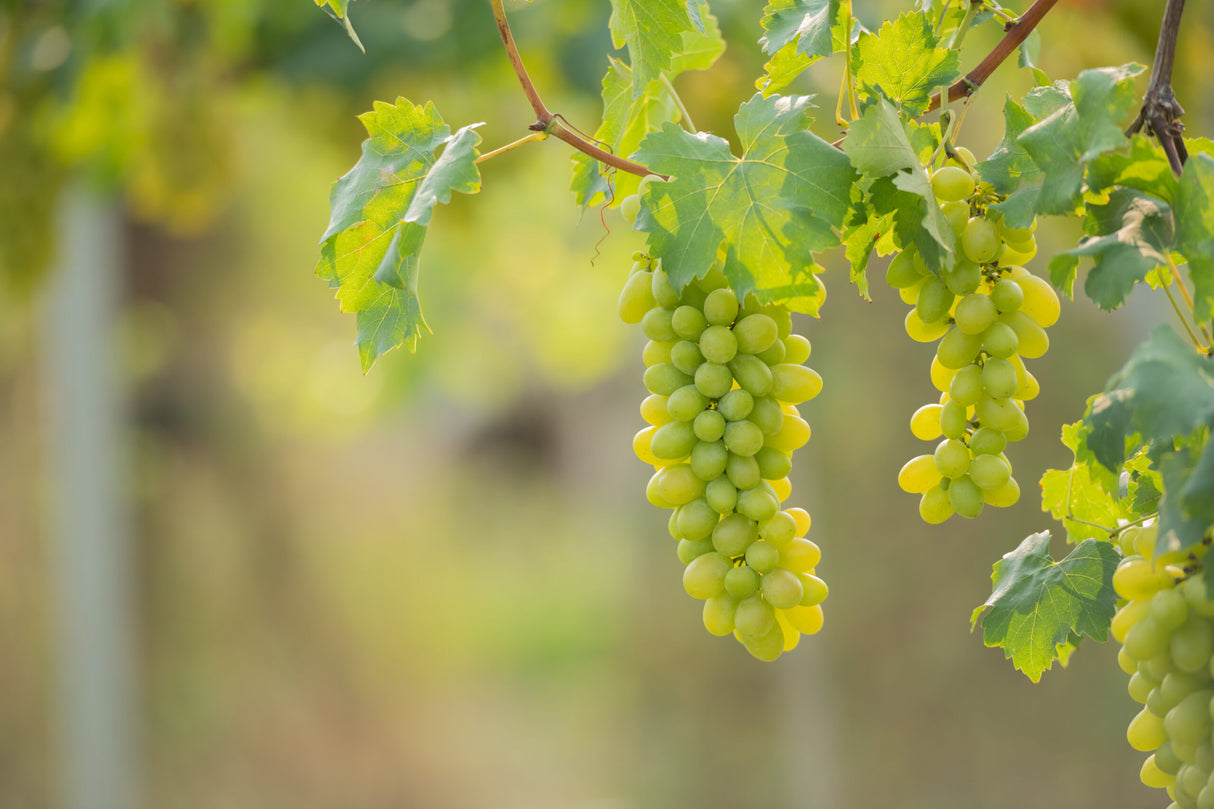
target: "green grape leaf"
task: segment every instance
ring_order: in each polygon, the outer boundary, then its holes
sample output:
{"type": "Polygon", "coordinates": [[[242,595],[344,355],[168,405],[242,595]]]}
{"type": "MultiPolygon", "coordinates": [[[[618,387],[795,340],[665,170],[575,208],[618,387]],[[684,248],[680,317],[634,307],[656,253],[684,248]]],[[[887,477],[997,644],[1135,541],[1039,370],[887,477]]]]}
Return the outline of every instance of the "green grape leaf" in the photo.
{"type": "Polygon", "coordinates": [[[1192,493],[1189,487],[1202,463],[1195,457],[1198,451],[1192,447],[1165,452],[1158,463],[1163,485],[1163,495],[1158,505],[1159,513],[1159,534],[1157,540],[1157,548],[1182,550],[1196,545],[1201,542],[1214,517],[1214,501],[1206,497],[1201,497],[1203,486],[1199,477],[1192,493]],[[1190,497],[1190,493],[1199,495],[1190,497]]]}
{"type": "Polygon", "coordinates": [[[1171,211],[1166,203],[1128,188],[1119,188],[1111,194],[1107,203],[1102,205],[1089,205],[1085,227],[1090,227],[1100,234],[1083,239],[1078,247],[1063,252],[1075,256],[1092,256],[1095,261],[1084,284],[1084,291],[1092,301],[1106,311],[1120,307],[1137,283],[1144,281],[1149,273],[1168,262],[1169,246],[1173,240],[1171,211]]]}
{"type": "Polygon", "coordinates": [[[695,28],[685,0],[611,0],[612,10],[609,23],[616,49],[627,46],[632,70],[632,93],[635,98],[642,95],[650,83],[670,68],[673,56],[684,48],[682,34],[695,28]]]}
{"type": "Polygon", "coordinates": [[[1042,510],[1062,522],[1067,534],[1067,542],[1073,544],[1089,538],[1107,539],[1122,519],[1131,519],[1132,513],[1128,499],[1118,498],[1117,479],[1101,467],[1084,458],[1084,439],[1087,429],[1083,422],[1064,426],[1061,440],[1076,457],[1069,470],[1047,470],[1041,479],[1042,510]]]}
{"type": "Polygon", "coordinates": [[[348,5],[354,0],[315,0],[317,6],[322,8],[341,24],[349,37],[360,50],[365,54],[365,49],[353,27],[348,15],[348,5]]]}
{"type": "Polygon", "coordinates": [[[1178,183],[1167,157],[1156,139],[1139,133],[1131,138],[1128,149],[1108,152],[1100,155],[1089,163],[1086,178],[1087,187],[1096,192],[1108,191],[1116,186],[1132,188],[1168,202],[1175,200],[1178,183]]]}
{"type": "Polygon", "coordinates": [[[1018,67],[1030,69],[1037,86],[1047,86],[1051,84],[1047,74],[1036,65],[1039,55],[1041,44],[1041,36],[1039,30],[1033,29],[1019,47],[1018,67]]]}
{"type": "Polygon", "coordinates": [[[1036,205],[1037,212],[1048,214],[1070,214],[1080,206],[1085,165],[1102,154],[1126,146],[1125,123],[1140,103],[1132,80],[1142,71],[1141,66],[1131,64],[1120,67],[1084,70],[1069,86],[1071,102],[1024,131],[1017,139],[1043,172],[1042,183],[1036,205]]]}
{"type": "Polygon", "coordinates": [[[635,228],[649,233],[649,246],[678,288],[705,274],[723,250],[725,275],[740,296],[754,290],[765,302],[788,301],[790,306],[815,313],[821,295],[811,254],[841,243],[838,235],[850,210],[850,193],[855,175],[845,154],[806,130],[809,97],[755,96],[740,107],[734,119],[743,154],[735,158],[724,139],[705,133],[691,134],[670,123],[645,138],[635,156],[654,171],[671,176],[671,181],[647,184],[635,228]]]}
{"type": "Polygon", "coordinates": [[[1140,435],[1142,442],[1157,442],[1162,445],[1172,445],[1174,437],[1191,435],[1198,428],[1214,426],[1214,359],[1199,354],[1166,326],[1159,326],[1137,347],[1124,367],[1112,377],[1104,393],[1095,399],[1085,421],[1090,429],[1087,442],[1096,459],[1108,469],[1118,472],[1125,461],[1127,442],[1140,435]]]}
{"type": "Polygon", "coordinates": [[[993,206],[1003,214],[1006,222],[1013,227],[1027,227],[1034,217],[1034,208],[1043,174],[1018,140],[1019,136],[1036,121],[1026,108],[1009,98],[1004,105],[1005,131],[1003,139],[988,159],[978,164],[977,171],[982,180],[992,184],[997,192],[1009,198],[993,206]]]}
{"type": "Polygon", "coordinates": [[[871,179],[869,191],[874,210],[881,215],[893,213],[896,232],[903,244],[915,243],[928,267],[937,272],[953,264],[955,238],[934,196],[929,179],[905,126],[891,103],[881,99],[870,105],[850,127],[843,149],[862,176],[871,179]]]}
{"type": "Polygon", "coordinates": [[[814,57],[809,57],[799,53],[796,42],[792,42],[775,52],[764,66],[764,73],[756,82],[756,88],[760,90],[764,96],[769,96],[788,86],[818,59],[814,57]]]}
{"type": "Polygon", "coordinates": [[[1055,562],[1049,554],[1049,531],[1031,535],[994,565],[992,596],[971,615],[971,629],[981,620],[984,645],[1002,648],[1015,667],[1035,682],[1060,658],[1061,647],[1073,646],[1083,636],[1104,641],[1115,610],[1116,595],[1112,586],[1112,575],[1121,557],[1110,542],[1086,539],[1061,561],[1055,562]]]}
{"type": "Polygon", "coordinates": [[[939,41],[933,32],[932,24],[924,13],[905,12],[894,21],[885,23],[878,32],[862,34],[856,46],[860,62],[856,75],[860,94],[886,98],[896,103],[904,115],[913,117],[926,111],[932,91],[950,84],[959,74],[959,58],[956,51],[938,47],[939,41]]]}
{"type": "Polygon", "coordinates": [[[373,110],[359,117],[369,133],[360,161],[333,185],[330,197],[331,219],[321,241],[321,258],[316,273],[335,288],[341,311],[357,313],[358,331],[357,345],[365,372],[381,354],[403,343],[414,349],[420,332],[426,328],[417,298],[418,258],[435,204],[449,202],[453,192],[472,194],[480,191],[480,175],[474,163],[479,136],[470,125],[452,134],[432,104],[417,106],[400,97],[395,104],[376,102],[373,110]]]}
{"type": "Polygon", "coordinates": [[[1214,317],[1214,156],[1207,153],[1191,154],[1184,168],[1173,203],[1177,241],[1177,247],[1189,260],[1189,275],[1193,281],[1195,316],[1199,322],[1207,322],[1214,317]]]}
{"type": "Polygon", "coordinates": [[[845,256],[850,266],[850,280],[857,288],[858,293],[866,300],[870,300],[869,287],[866,271],[867,265],[878,242],[883,234],[890,226],[889,217],[874,217],[857,225],[849,226],[844,236],[845,256]]]}
{"type": "Polygon", "coordinates": [[[831,29],[839,23],[841,7],[839,0],[771,0],[764,9],[760,24],[766,33],[759,41],[764,52],[772,56],[790,44],[796,43],[795,54],[811,60],[831,55],[835,50],[831,29]]]}

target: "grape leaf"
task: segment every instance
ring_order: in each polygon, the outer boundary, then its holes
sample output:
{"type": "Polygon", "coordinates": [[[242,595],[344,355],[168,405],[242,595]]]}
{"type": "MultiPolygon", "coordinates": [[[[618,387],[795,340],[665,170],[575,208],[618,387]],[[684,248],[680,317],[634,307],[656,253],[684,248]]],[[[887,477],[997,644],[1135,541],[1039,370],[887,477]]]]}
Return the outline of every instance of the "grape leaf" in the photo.
{"type": "Polygon", "coordinates": [[[937,272],[953,264],[955,238],[934,196],[928,176],[896,110],[890,102],[880,99],[870,105],[850,127],[843,149],[863,178],[869,180],[870,201],[878,214],[894,213],[895,231],[903,244],[915,243],[929,268],[937,272]]]}
{"type": "Polygon", "coordinates": [[[1107,312],[1122,305],[1136,283],[1143,282],[1150,271],[1167,264],[1172,235],[1171,209],[1164,202],[1131,189],[1122,188],[1112,192],[1106,205],[1089,205],[1085,226],[1093,227],[1099,235],[1083,239],[1078,247],[1063,252],[1069,255],[1094,257],[1095,262],[1086,279],[1084,289],[1089,298],[1107,312]]]}
{"type": "Polygon", "coordinates": [[[1131,64],[1116,68],[1085,69],[1069,87],[1071,102],[1024,131],[1017,139],[1043,172],[1042,185],[1036,203],[1036,212],[1050,214],[1068,214],[1079,208],[1085,164],[1102,154],[1128,145],[1124,131],[1126,119],[1137,109],[1138,99],[1132,80],[1142,71],[1141,66],[1131,64]]]}
{"type": "Polygon", "coordinates": [[[755,96],[740,107],[734,119],[743,154],[735,158],[724,139],[707,133],[691,134],[670,123],[644,139],[635,157],[657,172],[672,176],[669,182],[646,185],[635,228],[649,233],[650,252],[661,258],[673,284],[679,287],[704,275],[723,251],[726,277],[741,296],[752,290],[765,302],[785,301],[798,310],[815,313],[821,297],[811,254],[840,243],[838,234],[850,209],[850,192],[855,176],[846,155],[806,130],[809,97],[755,96]]]}
{"type": "Polygon", "coordinates": [[[1194,284],[1194,299],[1195,315],[1199,322],[1209,321],[1214,315],[1214,157],[1207,153],[1191,154],[1184,168],[1173,203],[1178,248],[1188,259],[1190,276],[1194,284]]]}
{"type": "Polygon", "coordinates": [[[853,18],[850,38],[846,30],[849,17],[845,12],[845,6],[837,0],[770,0],[764,10],[761,22],[765,34],[759,41],[762,48],[771,58],[764,67],[765,73],[755,84],[766,96],[786,86],[817,60],[844,49],[849,41],[853,44],[864,28],[853,18]]]}
{"type": "Polygon", "coordinates": [[[1033,29],[1019,47],[1018,67],[1030,69],[1037,86],[1047,86],[1051,84],[1047,74],[1036,65],[1039,55],[1041,43],[1041,36],[1039,30],[1033,29]]]}
{"type": "Polygon", "coordinates": [[[955,51],[938,47],[939,41],[933,32],[931,24],[924,13],[905,12],[892,22],[887,21],[876,33],[863,33],[856,44],[860,62],[856,77],[861,94],[887,98],[896,103],[904,115],[913,117],[926,111],[931,93],[938,88],[950,84],[959,74],[959,57],[955,51]]]}
{"type": "Polygon", "coordinates": [[[365,49],[353,27],[352,23],[348,15],[348,5],[354,0],[315,0],[317,6],[322,8],[341,24],[349,37],[364,54],[365,49]]]}
{"type": "Polygon", "coordinates": [[[421,108],[400,97],[395,104],[376,102],[373,111],[359,116],[369,135],[358,163],[332,186],[330,223],[321,240],[321,258],[316,273],[334,288],[342,311],[357,313],[359,355],[365,372],[381,354],[403,343],[415,349],[417,337],[425,327],[417,296],[418,258],[435,204],[449,202],[453,192],[474,193],[480,190],[480,175],[474,163],[479,136],[470,125],[452,134],[431,102],[421,108]]]}
{"type": "Polygon", "coordinates": [[[1110,542],[1091,539],[1085,540],[1060,562],[1055,562],[1048,554],[1049,531],[1031,535],[994,565],[992,596],[971,615],[971,629],[981,620],[984,645],[1004,648],[1005,657],[1035,683],[1060,655],[1061,650],[1084,636],[1104,641],[1115,610],[1116,595],[1112,586],[1112,575],[1121,557],[1110,542]]]}
{"type": "Polygon", "coordinates": [[[683,48],[682,34],[695,28],[685,0],[611,0],[612,12],[609,23],[616,49],[627,46],[632,70],[632,93],[635,98],[642,95],[650,83],[670,68],[672,57],[683,48]]]}
{"type": "Polygon", "coordinates": [[[1034,205],[1038,194],[1043,173],[1018,141],[1019,136],[1036,121],[1025,107],[1009,98],[1004,104],[1005,130],[1004,137],[988,159],[979,163],[977,169],[981,179],[993,185],[996,191],[1008,198],[992,207],[1003,213],[1006,222],[1013,227],[1028,227],[1034,216],[1034,205]]]}
{"type": "Polygon", "coordinates": [[[1067,542],[1073,544],[1089,538],[1107,539],[1120,520],[1132,518],[1133,514],[1128,497],[1122,498],[1118,496],[1117,480],[1100,466],[1083,458],[1083,442],[1087,429],[1083,422],[1064,426],[1061,439],[1076,458],[1068,470],[1047,470],[1041,479],[1042,509],[1061,521],[1067,533],[1067,542]]]}

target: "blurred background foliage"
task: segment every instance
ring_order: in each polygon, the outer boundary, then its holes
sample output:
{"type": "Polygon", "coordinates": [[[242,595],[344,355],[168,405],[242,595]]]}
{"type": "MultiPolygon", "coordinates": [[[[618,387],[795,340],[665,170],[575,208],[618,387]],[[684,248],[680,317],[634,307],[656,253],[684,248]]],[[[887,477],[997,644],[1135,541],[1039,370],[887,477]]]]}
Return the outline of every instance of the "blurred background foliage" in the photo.
{"type": "MultiPolygon", "coordinates": [[[[351,321],[313,274],[330,183],[356,161],[363,132],[354,116],[377,99],[433,100],[452,126],[482,120],[486,150],[524,133],[530,112],[503,57],[488,6],[480,0],[364,0],[351,8],[366,56],[312,3],[259,0],[4,1],[0,10],[0,807],[40,809],[62,805],[56,562],[46,535],[65,499],[48,474],[44,336],[58,325],[44,298],[61,189],[87,187],[122,213],[126,255],[121,328],[113,339],[128,406],[129,499],[133,508],[140,794],[147,807],[702,809],[706,807],[1140,807],[1146,798],[1123,729],[1134,711],[1110,647],[1085,643],[1070,666],[1033,686],[967,628],[970,610],[988,596],[990,565],[1028,533],[1047,527],[1030,481],[1070,459],[1056,437],[1165,311],[1142,293],[1112,316],[1082,301],[1066,305],[1048,356],[1032,365],[1044,392],[1029,408],[1033,431],[1013,458],[1027,494],[1015,508],[929,529],[894,482],[899,465],[922,450],[907,428],[910,413],[934,397],[927,374],[931,351],[904,338],[902,302],[879,282],[869,303],[850,290],[840,256],[827,261],[830,297],[821,321],[803,322],[827,390],[805,410],[816,435],[795,461],[793,501],[810,509],[832,591],[825,630],[775,666],[755,663],[740,646],[705,634],[660,514],[643,499],[647,471],[629,452],[640,400],[640,335],[615,320],[615,295],[641,242],[612,212],[576,211],[568,190],[570,155],[554,140],[483,164],[484,192],[438,210],[423,259],[422,305],[435,335],[359,374],[351,321]]],[[[542,0],[511,5],[517,40],[547,103],[586,131],[597,126],[598,87],[610,48],[607,2],[542,0]]],[[[1043,23],[1040,63],[1056,79],[1101,65],[1151,61],[1161,5],[1119,0],[1062,3],[1043,23]]],[[[761,68],[757,2],[713,2],[732,47],[711,73],[684,75],[678,87],[701,128],[723,133],[761,68]]],[[[1211,135],[1212,7],[1194,4],[1182,34],[1175,84],[1192,133],[1211,135]]],[[[1002,138],[1001,101],[1030,87],[1010,63],[980,92],[960,139],[984,155],[1002,138]]],[[[792,89],[822,94],[819,133],[829,137],[839,66],[827,61],[792,89]]],[[[1045,223],[1035,269],[1078,237],[1071,223],[1045,223]]],[[[968,39],[963,64],[974,65],[1000,32],[986,29],[968,39]]],[[[870,27],[901,9],[893,3],[859,3],[857,12],[870,27]]]]}

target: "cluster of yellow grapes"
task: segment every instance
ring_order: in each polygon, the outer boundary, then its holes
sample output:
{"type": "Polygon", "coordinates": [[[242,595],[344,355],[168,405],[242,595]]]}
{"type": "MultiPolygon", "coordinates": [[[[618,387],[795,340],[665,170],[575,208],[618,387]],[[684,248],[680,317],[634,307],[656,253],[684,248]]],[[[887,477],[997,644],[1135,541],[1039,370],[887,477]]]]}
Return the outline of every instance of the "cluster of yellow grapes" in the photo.
{"type": "Polygon", "coordinates": [[[930,181],[943,213],[956,237],[958,247],[954,267],[938,275],[929,270],[914,245],[908,245],[890,261],[886,280],[912,306],[904,325],[912,340],[937,344],[930,380],[941,393],[940,399],[917,410],[911,418],[911,431],[920,440],[938,442],[933,453],[913,457],[899,472],[898,483],[906,492],[921,495],[919,514],[930,524],[941,523],[956,513],[968,518],[978,517],[985,505],[1008,506],[1018,501],[1020,490],[1004,450],[1007,444],[1024,438],[1029,430],[1023,403],[1039,394],[1038,381],[1026,370],[1023,360],[1041,357],[1050,345],[1044,329],[1058,320],[1059,299],[1049,283],[1020,266],[1037,253],[1033,228],[1012,229],[987,205],[998,200],[989,185],[980,184],[963,163],[973,165],[972,155],[962,148],[961,160],[953,160],[933,173],[930,181]]]}
{"type": "Polygon", "coordinates": [[[811,517],[802,508],[781,508],[790,493],[791,453],[809,440],[810,430],[795,406],[819,394],[823,384],[819,375],[803,364],[811,354],[809,340],[791,332],[791,313],[784,307],[759,305],[752,294],[741,303],[718,266],[680,291],[674,288],[658,262],[639,253],[619,300],[619,315],[628,324],[639,324],[649,340],[643,351],[645,385],[651,394],[641,404],[641,415],[648,424],[633,440],[637,457],[656,468],[646,491],[651,504],[673,510],[668,526],[684,568],[683,585],[688,594],[704,601],[703,621],[710,634],[735,636],[756,659],[773,660],[797,645],[800,635],[817,633],[823,625],[822,601],[827,597],[827,585],[813,573],[822,555],[818,546],[806,537],[811,517]]]}
{"type": "Polygon", "coordinates": [[[1173,802],[1168,809],[1214,809],[1214,603],[1208,597],[1200,563],[1210,543],[1209,537],[1193,549],[1156,555],[1157,526],[1126,528],[1119,540],[1126,555],[1113,576],[1114,591],[1127,602],[1116,613],[1110,630],[1121,646],[1118,659],[1123,670],[1130,674],[1129,695],[1144,708],[1128,723],[1127,738],[1134,750],[1151,753],[1142,766],[1140,778],[1147,786],[1166,789],[1173,802]]]}

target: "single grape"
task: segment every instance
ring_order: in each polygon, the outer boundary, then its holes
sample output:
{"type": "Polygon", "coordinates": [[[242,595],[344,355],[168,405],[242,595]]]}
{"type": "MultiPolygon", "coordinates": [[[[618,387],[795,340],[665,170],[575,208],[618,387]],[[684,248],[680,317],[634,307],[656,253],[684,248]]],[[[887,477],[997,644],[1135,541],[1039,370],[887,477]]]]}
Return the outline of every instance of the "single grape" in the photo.
{"type": "Polygon", "coordinates": [[[652,274],[647,271],[635,273],[628,278],[618,300],[618,314],[622,321],[631,325],[641,323],[645,315],[657,305],[652,293],[652,274]]]}
{"type": "Polygon", "coordinates": [[[753,355],[741,354],[736,356],[729,362],[728,367],[740,387],[746,390],[756,398],[765,396],[772,390],[773,380],[772,370],[764,363],[753,355]]]}
{"type": "Polygon", "coordinates": [[[734,326],[733,331],[737,341],[737,351],[748,354],[757,354],[769,348],[778,338],[778,327],[776,321],[766,314],[758,313],[741,318],[734,326]]]}
{"type": "Polygon", "coordinates": [[[705,501],[719,514],[729,514],[735,510],[738,493],[737,489],[725,474],[706,484],[705,495],[705,501]]]}
{"type": "Polygon", "coordinates": [[[935,323],[948,315],[955,299],[954,295],[943,282],[933,277],[928,279],[921,289],[915,305],[915,311],[921,321],[927,324],[935,323]]]}
{"type": "Polygon", "coordinates": [[[979,217],[973,217],[968,222],[960,237],[961,247],[967,257],[972,261],[978,264],[984,264],[992,261],[997,257],[1002,246],[995,227],[990,221],[979,217]]]}
{"type": "Polygon", "coordinates": [[[937,485],[943,477],[936,465],[933,455],[920,455],[907,462],[900,471],[898,477],[898,484],[904,491],[914,494],[924,494],[937,485]]]}
{"type": "Polygon", "coordinates": [[[715,441],[711,442],[697,441],[689,451],[689,463],[696,476],[707,483],[714,480],[724,474],[729,454],[723,441],[715,441]]]}
{"type": "Polygon", "coordinates": [[[738,348],[737,341],[732,330],[724,326],[715,325],[705,328],[699,336],[699,346],[703,355],[708,362],[718,364],[726,364],[735,357],[738,348]]]}
{"type": "Polygon", "coordinates": [[[680,293],[674,288],[664,270],[659,266],[653,271],[652,282],[652,293],[659,306],[672,310],[680,304],[680,293]]]}
{"type": "Polygon", "coordinates": [[[937,356],[942,366],[951,369],[960,369],[972,363],[984,345],[982,339],[974,335],[967,334],[959,329],[953,328],[943,337],[937,347],[937,356]]]}
{"type": "Polygon", "coordinates": [[[688,340],[683,340],[676,343],[671,347],[669,361],[685,374],[694,375],[699,366],[705,361],[696,343],[688,340]]]}
{"type": "Polygon", "coordinates": [[[693,422],[708,407],[709,401],[692,383],[679,388],[671,393],[667,401],[667,409],[672,418],[678,421],[687,422],[693,422]]]}
{"type": "Polygon", "coordinates": [[[921,518],[928,524],[938,524],[944,522],[956,512],[950,502],[947,491],[938,484],[924,493],[920,501],[919,510],[921,518]]]}
{"type": "Polygon", "coordinates": [[[984,498],[981,490],[968,474],[953,479],[948,489],[949,503],[959,515],[969,518],[976,518],[984,508],[984,498]]]}
{"type": "Polygon", "coordinates": [[[749,545],[757,539],[757,524],[740,513],[733,513],[725,516],[714,529],[712,535],[713,545],[720,554],[727,557],[735,557],[742,556],[749,545]]]}
{"type": "Polygon", "coordinates": [[[725,419],[717,410],[704,410],[693,420],[693,432],[699,440],[708,442],[717,441],[723,437],[725,426],[725,419]]]}
{"type": "Polygon", "coordinates": [[[777,609],[787,609],[799,604],[804,594],[803,586],[797,575],[791,571],[778,567],[762,576],[760,586],[761,594],[767,602],[777,609]]]}
{"type": "Polygon", "coordinates": [[[731,453],[742,456],[753,456],[763,446],[764,436],[761,429],[755,424],[747,420],[727,422],[724,435],[724,443],[731,453]]]}
{"type": "Polygon", "coordinates": [[[726,288],[718,288],[708,293],[703,306],[703,311],[708,324],[729,327],[734,321],[740,308],[736,295],[730,290],[726,288]]]}
{"type": "Polygon", "coordinates": [[[678,340],[679,336],[674,329],[672,321],[674,311],[658,307],[649,310],[643,317],[641,323],[642,332],[651,340],[672,343],[678,340]]]}
{"type": "Polygon", "coordinates": [[[887,269],[886,278],[888,285],[896,289],[903,289],[916,285],[924,279],[924,275],[915,264],[914,257],[910,252],[902,251],[895,255],[891,260],[887,269]]]}
{"type": "Polygon", "coordinates": [[[744,640],[750,638],[757,638],[768,632],[775,624],[775,612],[771,605],[764,601],[761,596],[755,595],[740,602],[735,613],[735,627],[744,640]]]}
{"type": "Polygon", "coordinates": [[[760,575],[748,566],[733,567],[724,577],[724,587],[727,594],[739,601],[754,595],[760,588],[760,575]]]}
{"type": "Polygon", "coordinates": [[[798,334],[791,334],[783,341],[786,347],[786,353],[783,361],[787,363],[798,364],[802,364],[808,360],[811,354],[811,345],[809,340],[803,336],[798,334]]]}
{"type": "Polygon", "coordinates": [[[702,394],[711,399],[718,399],[726,394],[731,388],[733,381],[733,377],[728,366],[710,362],[704,362],[696,371],[694,375],[694,383],[696,387],[702,394]]]}
{"type": "Polygon", "coordinates": [[[796,573],[805,572],[815,569],[821,559],[821,549],[809,539],[797,538],[779,546],[779,566],[796,573]]]}
{"type": "Polygon", "coordinates": [[[651,439],[651,449],[654,455],[665,460],[679,460],[687,457],[698,444],[706,446],[696,439],[692,425],[688,422],[680,421],[675,421],[657,428],[651,439]]]}
{"type": "Polygon", "coordinates": [[[910,423],[911,432],[916,438],[926,441],[937,440],[942,434],[940,418],[943,406],[938,404],[929,404],[921,407],[912,415],[910,423]]]}
{"type": "Polygon", "coordinates": [[[951,439],[945,439],[938,444],[934,454],[934,459],[936,467],[943,476],[949,478],[957,478],[965,474],[969,467],[971,458],[969,449],[961,440],[951,439]]]}
{"type": "Polygon", "coordinates": [[[780,364],[771,368],[772,384],[770,390],[772,396],[779,401],[796,404],[815,398],[821,392],[823,385],[822,378],[815,370],[802,365],[780,364]]]}
{"type": "Polygon", "coordinates": [[[683,579],[684,590],[695,599],[707,599],[720,594],[724,591],[724,578],[732,566],[728,559],[716,552],[710,552],[699,556],[692,560],[684,570],[683,579]]]}
{"type": "Polygon", "coordinates": [[[990,292],[990,299],[995,305],[999,313],[1006,313],[1014,311],[1020,308],[1024,300],[1024,295],[1021,285],[1009,278],[1004,278],[995,283],[990,292]]]}
{"type": "Polygon", "coordinates": [[[951,400],[964,407],[968,407],[977,403],[983,394],[982,368],[972,364],[960,369],[950,382],[948,393],[951,400]]]}
{"type": "Polygon", "coordinates": [[[931,180],[932,189],[937,199],[943,202],[951,202],[964,200],[971,196],[976,186],[974,178],[969,172],[962,168],[955,166],[946,165],[932,173],[931,180]]]}
{"type": "MultiPolygon", "coordinates": [[[[795,518],[787,511],[780,511],[769,519],[759,524],[758,528],[760,537],[773,546],[781,545],[793,539],[797,528],[795,518]]],[[[748,559],[756,568],[759,563],[748,559]]],[[[765,572],[761,567],[759,572],[765,572]]]]}
{"type": "Polygon", "coordinates": [[[762,479],[760,470],[756,459],[752,456],[742,456],[731,452],[726,467],[726,475],[738,490],[744,490],[753,488],[758,485],[762,479]]]}
{"type": "Polygon", "coordinates": [[[702,616],[703,622],[708,632],[716,636],[726,636],[732,633],[735,627],[734,618],[738,603],[727,594],[722,593],[711,597],[705,600],[702,616]]]}
{"type": "Polygon", "coordinates": [[[746,391],[739,388],[728,392],[721,398],[718,404],[718,410],[727,421],[739,421],[746,418],[752,410],[754,405],[754,397],[746,391]]]}
{"type": "Polygon", "coordinates": [[[999,314],[995,304],[988,295],[980,293],[968,294],[958,302],[954,318],[958,329],[970,335],[978,335],[985,331],[996,319],[999,314]]]}

